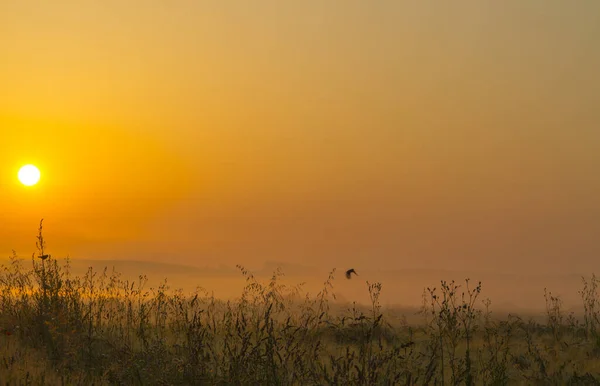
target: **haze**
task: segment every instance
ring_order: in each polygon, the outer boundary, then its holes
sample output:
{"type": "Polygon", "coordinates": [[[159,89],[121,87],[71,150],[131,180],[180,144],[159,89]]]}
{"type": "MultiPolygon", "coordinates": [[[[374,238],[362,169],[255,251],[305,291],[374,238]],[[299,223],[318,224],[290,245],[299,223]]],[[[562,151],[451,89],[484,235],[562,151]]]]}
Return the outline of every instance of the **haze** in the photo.
{"type": "Polygon", "coordinates": [[[258,268],[271,261],[329,269],[383,270],[426,269],[529,274],[589,274],[598,268],[600,219],[600,3],[594,0],[569,2],[555,0],[434,2],[372,1],[29,1],[5,0],[0,5],[0,252],[7,256],[13,248],[27,257],[35,250],[36,225],[43,216],[51,253],[76,258],[167,262],[201,267],[238,264],[258,268]],[[25,190],[16,180],[16,170],[25,163],[37,164],[43,177],[36,189],[25,190]]]}

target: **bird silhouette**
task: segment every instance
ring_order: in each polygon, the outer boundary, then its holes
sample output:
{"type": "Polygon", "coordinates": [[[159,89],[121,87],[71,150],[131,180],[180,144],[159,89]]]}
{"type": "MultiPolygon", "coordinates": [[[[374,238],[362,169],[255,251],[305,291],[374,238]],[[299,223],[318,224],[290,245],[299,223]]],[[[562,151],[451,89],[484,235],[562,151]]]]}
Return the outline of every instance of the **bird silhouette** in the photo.
{"type": "Polygon", "coordinates": [[[351,269],[347,270],[345,274],[347,279],[351,279],[351,274],[353,273],[358,276],[358,275],[354,269],[351,269]]]}

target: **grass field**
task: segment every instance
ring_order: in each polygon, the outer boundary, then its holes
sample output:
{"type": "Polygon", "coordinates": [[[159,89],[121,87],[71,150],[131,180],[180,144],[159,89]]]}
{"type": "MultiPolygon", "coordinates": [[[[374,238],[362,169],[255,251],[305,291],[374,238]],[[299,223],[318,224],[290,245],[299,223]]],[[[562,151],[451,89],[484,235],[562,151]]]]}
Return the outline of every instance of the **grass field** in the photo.
{"type": "MultiPolygon", "coordinates": [[[[515,315],[500,319],[493,314],[490,300],[481,298],[482,283],[442,282],[424,291],[419,323],[408,323],[380,305],[381,283],[366,283],[371,303],[367,306],[333,304],[335,270],[325,279],[322,291],[313,296],[306,295],[301,288],[281,285],[282,272],[274,272],[272,279],[262,284],[243,267],[238,267],[247,285],[236,301],[221,301],[200,290],[190,294],[170,288],[166,282],[156,288],[146,288],[146,279],[143,275],[134,281],[121,279],[117,272],[89,272],[81,277],[71,275],[68,263],[61,266],[52,258],[23,261],[14,255],[0,273],[0,378],[2,384],[153,385],[245,384],[260,385],[319,385],[326,384],[395,385],[516,384],[531,385],[600,384],[600,319],[596,277],[582,278],[581,299],[584,309],[582,316],[562,311],[560,299],[541,289],[546,301],[546,317],[543,322],[523,319],[515,315]]],[[[41,224],[38,239],[39,257],[45,254],[41,224]]]]}

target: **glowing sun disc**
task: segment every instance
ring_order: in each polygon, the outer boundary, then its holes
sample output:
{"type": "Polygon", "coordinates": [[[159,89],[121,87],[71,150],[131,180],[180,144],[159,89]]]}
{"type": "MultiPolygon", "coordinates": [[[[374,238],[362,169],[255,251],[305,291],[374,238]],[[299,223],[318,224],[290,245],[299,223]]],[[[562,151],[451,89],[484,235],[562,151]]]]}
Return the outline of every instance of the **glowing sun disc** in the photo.
{"type": "Polygon", "coordinates": [[[18,174],[18,178],[21,183],[26,186],[31,186],[36,184],[39,180],[41,175],[39,169],[33,165],[25,165],[19,170],[18,174]]]}

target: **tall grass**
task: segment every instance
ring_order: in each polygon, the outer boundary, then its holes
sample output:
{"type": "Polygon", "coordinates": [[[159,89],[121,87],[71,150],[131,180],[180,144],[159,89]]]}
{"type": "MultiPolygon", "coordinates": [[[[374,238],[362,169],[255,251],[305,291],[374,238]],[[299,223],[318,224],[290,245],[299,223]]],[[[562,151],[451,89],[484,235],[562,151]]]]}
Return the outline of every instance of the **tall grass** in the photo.
{"type": "Polygon", "coordinates": [[[190,295],[171,288],[167,281],[155,288],[148,288],[145,275],[133,281],[122,279],[118,272],[89,270],[81,277],[71,275],[69,261],[62,266],[47,253],[40,222],[37,246],[29,267],[14,253],[0,275],[0,325],[3,339],[20,353],[26,352],[54,373],[35,371],[31,368],[16,370],[14,364],[22,358],[15,350],[0,352],[0,378],[11,384],[20,384],[14,374],[29,374],[37,383],[144,385],[250,384],[255,385],[413,385],[596,384],[600,383],[600,340],[598,332],[598,278],[584,279],[581,294],[585,312],[581,321],[563,313],[561,299],[545,291],[547,318],[545,323],[526,321],[516,316],[503,319],[494,317],[490,299],[481,299],[482,283],[473,286],[468,279],[463,284],[441,281],[439,287],[426,289],[421,313],[424,322],[418,326],[392,322],[378,300],[383,289],[382,283],[365,283],[371,302],[367,307],[353,304],[341,310],[333,302],[336,271],[331,272],[319,293],[313,296],[304,293],[301,286],[289,287],[282,284],[283,273],[277,270],[266,283],[258,281],[245,267],[237,266],[247,284],[236,301],[222,301],[199,289],[190,295]]]}

